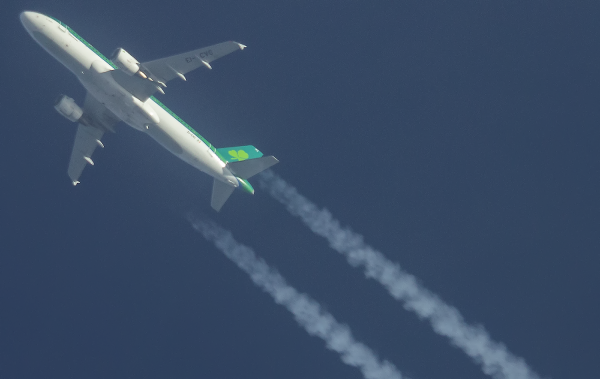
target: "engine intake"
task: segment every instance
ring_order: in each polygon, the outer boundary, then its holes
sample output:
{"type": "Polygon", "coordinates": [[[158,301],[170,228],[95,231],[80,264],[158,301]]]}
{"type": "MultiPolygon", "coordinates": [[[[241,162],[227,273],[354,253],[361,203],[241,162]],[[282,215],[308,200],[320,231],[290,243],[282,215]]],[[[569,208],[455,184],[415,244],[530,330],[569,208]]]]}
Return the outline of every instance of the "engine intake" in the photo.
{"type": "Polygon", "coordinates": [[[73,99],[65,95],[60,95],[57,99],[54,107],[57,111],[59,113],[70,121],[75,122],[79,121],[83,115],[83,110],[77,105],[73,99]]]}
{"type": "Polygon", "coordinates": [[[122,48],[117,48],[114,52],[111,58],[111,61],[124,72],[130,76],[137,74],[143,77],[142,73],[140,70],[140,63],[132,56],[128,52],[122,48]]]}

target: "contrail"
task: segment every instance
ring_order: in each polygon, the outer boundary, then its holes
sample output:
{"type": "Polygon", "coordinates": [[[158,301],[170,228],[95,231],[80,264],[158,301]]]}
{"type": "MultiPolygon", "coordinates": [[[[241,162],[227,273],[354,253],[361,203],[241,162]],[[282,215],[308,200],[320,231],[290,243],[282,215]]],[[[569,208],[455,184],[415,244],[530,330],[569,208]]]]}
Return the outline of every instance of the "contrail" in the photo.
{"type": "Polygon", "coordinates": [[[241,269],[247,273],[255,284],[273,297],[276,303],[283,305],[293,314],[297,322],[311,335],[317,336],[324,340],[328,348],[338,353],[344,363],[359,368],[366,379],[402,379],[403,377],[396,367],[388,361],[381,362],[370,348],[355,340],[347,326],[339,323],[332,315],[324,311],[318,303],[307,295],[300,293],[288,284],[278,271],[272,268],[262,259],[256,256],[252,249],[237,242],[230,233],[211,221],[189,215],[188,219],[194,228],[210,241],[241,269]]]}
{"type": "Polygon", "coordinates": [[[496,379],[537,379],[541,378],[527,364],[523,359],[510,353],[502,343],[493,341],[486,330],[481,325],[468,325],[457,309],[447,304],[438,296],[419,283],[414,276],[402,270],[399,264],[392,262],[381,253],[363,242],[363,237],[340,224],[326,209],[320,209],[313,203],[303,196],[292,186],[269,170],[260,174],[260,183],[274,198],[285,206],[291,214],[298,217],[316,234],[324,237],[332,248],[342,254],[353,267],[363,266],[366,277],[375,279],[387,289],[391,296],[403,303],[405,309],[412,311],[421,318],[429,321],[436,333],[448,337],[452,344],[458,347],[480,365],[484,373],[496,379]]]}

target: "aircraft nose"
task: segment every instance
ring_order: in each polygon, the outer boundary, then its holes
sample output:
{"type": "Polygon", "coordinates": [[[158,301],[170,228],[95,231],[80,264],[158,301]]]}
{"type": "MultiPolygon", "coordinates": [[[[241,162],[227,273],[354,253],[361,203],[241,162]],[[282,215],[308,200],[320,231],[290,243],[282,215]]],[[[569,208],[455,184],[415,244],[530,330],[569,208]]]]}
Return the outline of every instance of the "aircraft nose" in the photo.
{"type": "Polygon", "coordinates": [[[31,31],[37,29],[35,23],[36,25],[36,18],[39,18],[39,14],[35,12],[29,11],[25,11],[20,14],[20,18],[21,22],[25,28],[29,31],[31,31]]]}

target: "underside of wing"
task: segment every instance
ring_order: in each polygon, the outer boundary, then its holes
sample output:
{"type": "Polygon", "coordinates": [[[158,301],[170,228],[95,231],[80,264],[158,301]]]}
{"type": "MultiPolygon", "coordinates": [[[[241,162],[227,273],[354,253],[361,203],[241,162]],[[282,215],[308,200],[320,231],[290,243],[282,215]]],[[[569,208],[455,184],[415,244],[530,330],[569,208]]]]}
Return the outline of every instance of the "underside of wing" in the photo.
{"type": "Polygon", "coordinates": [[[95,127],[79,124],[77,130],[74,144],[69,163],[68,174],[73,184],[74,185],[78,184],[80,175],[87,164],[93,165],[94,164],[91,158],[92,155],[97,146],[103,146],[100,141],[104,133],[103,131],[95,127]]]}
{"type": "Polygon", "coordinates": [[[236,42],[230,41],[172,56],[139,64],[135,59],[122,49],[117,49],[115,57],[123,66],[117,64],[121,69],[107,71],[101,75],[111,75],[114,80],[127,91],[140,100],[144,102],[157,92],[163,93],[167,82],[175,78],[186,80],[185,74],[200,67],[212,68],[210,63],[219,58],[238,50],[243,50],[246,46],[236,42]],[[122,69],[128,70],[125,64],[133,64],[130,71],[126,72],[122,69]],[[139,70],[134,75],[135,70],[139,70]]]}
{"type": "Polygon", "coordinates": [[[91,94],[87,93],[84,103],[83,110],[84,119],[85,119],[87,125],[107,131],[115,132],[114,126],[121,120],[94,97],[91,94]]]}
{"type": "Polygon", "coordinates": [[[210,63],[215,60],[238,50],[243,50],[246,46],[233,41],[229,41],[207,47],[168,57],[142,63],[141,67],[146,71],[156,80],[165,83],[170,80],[178,77],[185,80],[184,74],[200,67],[212,68],[210,63]]]}
{"type": "Polygon", "coordinates": [[[114,132],[114,127],[120,120],[102,104],[88,93],[84,102],[82,122],[78,125],[68,168],[68,174],[74,186],[79,183],[79,178],[87,164],[94,165],[91,157],[96,147],[105,147],[101,141],[105,131],[110,131],[114,132]]]}

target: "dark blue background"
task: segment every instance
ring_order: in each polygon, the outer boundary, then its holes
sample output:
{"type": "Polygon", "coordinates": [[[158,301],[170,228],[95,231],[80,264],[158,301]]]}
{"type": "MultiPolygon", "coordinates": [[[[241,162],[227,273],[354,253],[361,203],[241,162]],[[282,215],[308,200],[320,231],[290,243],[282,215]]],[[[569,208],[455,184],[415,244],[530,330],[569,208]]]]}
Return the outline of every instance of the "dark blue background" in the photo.
{"type": "Polygon", "coordinates": [[[149,138],[124,125],[103,140],[107,148],[94,154],[95,167],[85,169],[80,185],[73,189],[65,172],[76,128],[52,109],[54,98],[62,92],[82,103],[84,91],[73,75],[35,44],[18,21],[21,10],[34,10],[59,18],[106,55],[121,45],[142,62],[231,39],[247,44],[248,49],[214,63],[212,71],[191,72],[186,83],[174,81],[160,99],[217,147],[252,144],[281,160],[275,171],[356,231],[463,313],[470,323],[480,323],[543,376],[558,378],[591,378],[597,376],[600,307],[599,208],[599,68],[600,4],[596,1],[213,1],[209,2],[155,1],[25,1],[5,3],[2,14],[2,105],[0,239],[0,378],[361,378],[359,371],[342,364],[317,338],[308,337],[287,312],[252,285],[246,276],[190,227],[182,215],[189,210],[209,215],[273,264],[297,288],[312,295],[368,345],[413,378],[484,378],[478,366],[367,279],[261,190],[253,197],[236,192],[218,215],[209,208],[211,179],[181,162],[149,138]]]}

